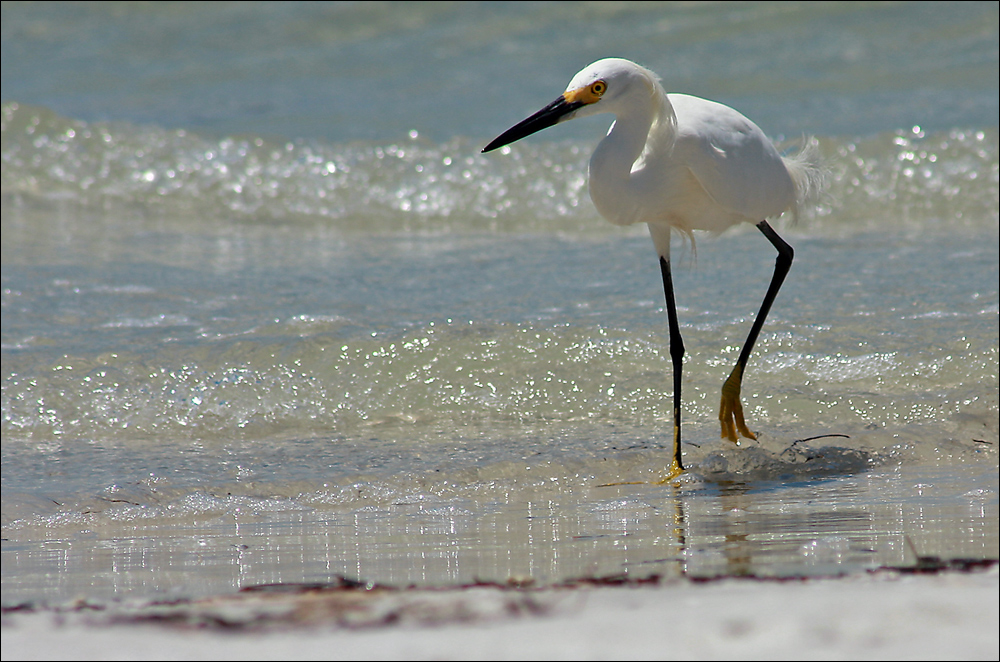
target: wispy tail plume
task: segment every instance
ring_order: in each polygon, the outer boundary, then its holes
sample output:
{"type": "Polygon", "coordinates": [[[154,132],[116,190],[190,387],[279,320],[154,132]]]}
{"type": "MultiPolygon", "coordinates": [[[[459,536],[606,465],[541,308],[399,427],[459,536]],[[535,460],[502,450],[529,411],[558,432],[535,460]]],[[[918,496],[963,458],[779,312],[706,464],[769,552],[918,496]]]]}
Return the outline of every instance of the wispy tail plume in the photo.
{"type": "Polygon", "coordinates": [[[782,157],[795,186],[795,202],[792,211],[793,222],[798,220],[799,209],[804,205],[818,199],[826,185],[829,172],[825,166],[819,150],[818,141],[812,137],[804,137],[803,146],[797,153],[782,157]]]}

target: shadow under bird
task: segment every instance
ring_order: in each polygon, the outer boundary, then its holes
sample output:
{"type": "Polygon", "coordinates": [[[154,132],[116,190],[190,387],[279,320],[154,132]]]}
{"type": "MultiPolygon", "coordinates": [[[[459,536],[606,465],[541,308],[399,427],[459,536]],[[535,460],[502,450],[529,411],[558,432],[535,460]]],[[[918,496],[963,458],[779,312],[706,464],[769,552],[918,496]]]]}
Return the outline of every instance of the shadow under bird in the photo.
{"type": "Polygon", "coordinates": [[[670,267],[670,239],[673,230],[691,237],[695,229],[719,233],[738,223],[753,223],[778,251],[771,282],[733,369],[722,388],[720,410],[721,436],[738,444],[738,434],[754,440],[757,436],[746,426],[740,396],[743,375],[753,347],[774,300],[792,264],[794,251],[766,221],[787,212],[796,215],[799,205],[821,186],[821,172],[809,147],[792,156],[782,156],[760,128],[736,110],[716,102],[681,94],[666,94],[656,74],[626,59],[612,58],[597,61],[575,75],[564,92],[553,102],[498,136],[481,151],[489,152],[563,121],[604,113],[615,114],[615,120],[593,153],[589,166],[589,190],[593,203],[604,218],[616,225],[646,223],[659,258],[668,316],[670,353],[673,369],[673,453],[664,482],[684,471],[681,454],[681,383],[684,348],[679,328],[670,267]]]}

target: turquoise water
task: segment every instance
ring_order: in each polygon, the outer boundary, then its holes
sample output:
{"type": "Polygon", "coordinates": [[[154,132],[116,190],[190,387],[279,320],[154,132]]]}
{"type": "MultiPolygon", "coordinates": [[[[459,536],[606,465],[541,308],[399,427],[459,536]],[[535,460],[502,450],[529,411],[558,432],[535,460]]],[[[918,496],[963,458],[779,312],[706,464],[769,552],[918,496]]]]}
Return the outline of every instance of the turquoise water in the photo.
{"type": "Polygon", "coordinates": [[[518,575],[551,581],[582,574],[738,572],[786,574],[908,563],[914,553],[998,557],[998,42],[996,3],[484,4],[3,4],[2,14],[2,452],[3,602],[232,590],[244,584],[350,574],[374,581],[442,583],[518,575]],[[814,135],[831,174],[825,196],[795,224],[774,224],[796,250],[796,261],[759,340],[744,384],[744,404],[759,441],[736,448],[718,439],[717,398],[769,280],[774,251],[751,227],[697,238],[697,254],[678,245],[675,283],[685,345],[685,461],[696,473],[681,486],[596,487],[607,482],[657,479],[664,467],[670,439],[670,364],[659,270],[644,228],[614,228],[599,218],[586,193],[586,162],[607,125],[602,117],[559,125],[495,155],[478,153],[488,140],[555,97],[579,68],[609,54],[637,60],[660,74],[668,91],[698,94],[738,107],[785,147],[814,135]],[[557,528],[532,526],[540,507],[557,528]]]}

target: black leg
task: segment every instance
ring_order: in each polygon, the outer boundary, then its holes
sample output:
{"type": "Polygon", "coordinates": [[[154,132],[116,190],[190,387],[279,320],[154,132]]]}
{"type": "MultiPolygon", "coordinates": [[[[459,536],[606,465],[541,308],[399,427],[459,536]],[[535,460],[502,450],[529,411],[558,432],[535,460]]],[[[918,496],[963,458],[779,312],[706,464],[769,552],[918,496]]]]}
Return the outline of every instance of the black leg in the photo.
{"type": "Polygon", "coordinates": [[[673,287],[669,261],[662,255],[659,259],[665,295],[669,329],[669,349],[672,361],[673,371],[673,393],[674,441],[673,458],[667,481],[683,470],[681,455],[681,403],[682,363],[685,350],[679,328],[673,287]]]}
{"type": "Polygon", "coordinates": [[[756,435],[747,428],[742,410],[740,399],[740,391],[743,374],[753,348],[772,305],[793,261],[794,251],[770,226],[766,221],[762,221],[756,226],[778,251],[773,275],[766,294],[733,370],[723,386],[719,417],[722,429],[721,436],[734,442],[738,442],[737,431],[746,438],[756,439],[756,435]]]}

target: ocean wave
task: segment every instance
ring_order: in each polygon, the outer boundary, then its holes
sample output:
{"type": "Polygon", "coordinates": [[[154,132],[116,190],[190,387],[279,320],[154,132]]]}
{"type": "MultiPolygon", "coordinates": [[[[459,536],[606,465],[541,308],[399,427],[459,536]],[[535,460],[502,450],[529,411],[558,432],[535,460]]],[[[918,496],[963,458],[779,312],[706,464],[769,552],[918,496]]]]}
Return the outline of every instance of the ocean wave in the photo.
{"type": "MultiPolygon", "coordinates": [[[[8,102],[2,107],[2,184],[4,209],[51,204],[70,204],[105,215],[140,212],[178,224],[279,222],[321,224],[343,232],[609,232],[588,199],[586,172],[592,144],[531,141],[489,156],[479,154],[480,143],[463,136],[435,144],[412,132],[406,142],[383,144],[355,142],[342,144],[303,140],[280,142],[257,136],[235,136],[214,140],[191,132],[122,123],[87,122],[63,117],[47,109],[8,102]]],[[[997,128],[961,128],[929,134],[917,127],[909,127],[866,138],[820,138],[820,150],[830,171],[829,185],[817,207],[804,215],[803,228],[814,233],[860,231],[889,226],[922,230],[995,227],[998,223],[1000,164],[997,128]]]]}
{"type": "MultiPolygon", "coordinates": [[[[5,444],[55,445],[53,452],[99,440],[112,443],[226,444],[254,439],[401,439],[433,447],[457,434],[480,440],[520,436],[523,440],[556,428],[572,429],[579,438],[604,435],[608,429],[635,430],[642,438],[649,430],[668,431],[670,419],[669,361],[658,330],[626,331],[583,325],[449,323],[382,337],[345,338],[334,328],[297,339],[248,339],[191,348],[167,346],[153,354],[118,354],[56,359],[45,366],[34,356],[5,355],[2,426],[5,444]]],[[[996,348],[978,343],[928,366],[924,354],[899,352],[834,360],[824,355],[785,354],[780,337],[761,339],[761,366],[743,397],[749,419],[767,421],[768,433],[778,439],[792,429],[868,435],[878,453],[900,442],[893,432],[925,424],[926,453],[939,452],[940,424],[956,418],[956,411],[976,419],[953,426],[979,427],[978,411],[995,417],[996,395],[978,385],[995,380],[996,348]],[[907,394],[915,375],[939,385],[932,394],[907,394]]],[[[694,345],[687,355],[692,368],[685,380],[685,419],[710,439],[717,437],[717,393],[728,367],[726,349],[694,345]]]]}

